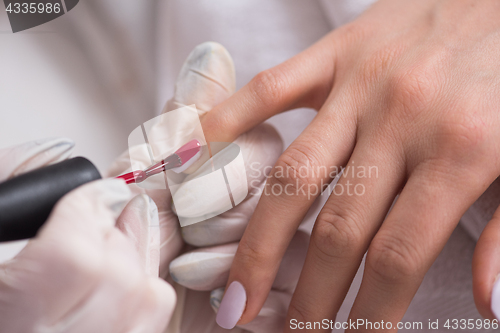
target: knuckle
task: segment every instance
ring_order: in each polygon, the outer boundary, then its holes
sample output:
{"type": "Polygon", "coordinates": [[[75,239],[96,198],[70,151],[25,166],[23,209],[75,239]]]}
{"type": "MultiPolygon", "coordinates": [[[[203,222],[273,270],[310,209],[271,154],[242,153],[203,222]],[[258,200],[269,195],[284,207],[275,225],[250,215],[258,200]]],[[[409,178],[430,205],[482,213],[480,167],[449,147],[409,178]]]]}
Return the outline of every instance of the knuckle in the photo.
{"type": "Polygon", "coordinates": [[[341,41],[343,45],[351,45],[360,41],[365,40],[366,37],[372,33],[373,33],[373,29],[370,29],[367,25],[363,24],[357,24],[352,22],[343,25],[333,31],[333,32],[341,41]]]}
{"type": "Polygon", "coordinates": [[[285,73],[278,68],[272,68],[261,72],[254,77],[250,83],[251,90],[255,95],[257,99],[261,101],[261,102],[264,107],[274,105],[279,102],[283,100],[285,91],[288,85],[289,81],[285,73]]]}
{"type": "Polygon", "coordinates": [[[366,262],[366,267],[373,277],[379,282],[392,284],[401,283],[409,279],[413,279],[418,276],[421,270],[420,260],[418,258],[416,249],[411,248],[408,242],[398,236],[393,235],[383,237],[377,236],[372,242],[368,251],[366,262]]]}
{"type": "Polygon", "coordinates": [[[315,228],[315,231],[312,237],[312,242],[321,255],[327,260],[334,259],[338,259],[355,256],[362,250],[363,244],[363,236],[361,231],[352,220],[344,217],[339,214],[328,209],[323,208],[323,210],[318,217],[315,228]]]}
{"type": "MultiPolygon", "coordinates": [[[[289,188],[293,191],[316,183],[317,176],[310,172],[318,163],[311,152],[307,147],[297,145],[293,145],[288,148],[280,157],[274,167],[270,183],[271,186],[276,185],[280,186],[285,189],[289,188]]],[[[288,189],[285,193],[289,193],[288,189]]]]}
{"type": "Polygon", "coordinates": [[[203,117],[203,130],[208,139],[218,138],[219,141],[222,135],[220,129],[224,127],[224,139],[229,138],[231,139],[231,141],[235,139],[241,126],[238,120],[232,112],[207,112],[203,117]]]}
{"type": "Polygon", "coordinates": [[[304,322],[313,321],[317,316],[317,311],[310,310],[315,308],[315,304],[313,304],[306,298],[301,298],[300,302],[296,301],[292,301],[289,306],[288,313],[289,318],[297,319],[298,322],[304,322]]]}
{"type": "Polygon", "coordinates": [[[442,147],[440,153],[445,153],[447,152],[459,157],[463,154],[467,155],[471,152],[480,148],[487,138],[489,130],[487,124],[481,118],[471,114],[468,112],[459,112],[451,112],[443,117],[437,124],[436,134],[437,134],[438,147],[442,147]]]}
{"type": "Polygon", "coordinates": [[[410,112],[410,115],[415,116],[428,109],[437,97],[441,88],[436,85],[435,81],[430,74],[430,70],[418,68],[417,69],[400,71],[392,74],[389,79],[389,94],[391,109],[396,110],[406,117],[410,112]]]}
{"type": "Polygon", "coordinates": [[[239,243],[237,253],[239,261],[244,267],[248,267],[249,271],[258,271],[254,268],[260,268],[264,269],[266,265],[269,261],[269,257],[267,253],[264,248],[256,246],[257,243],[250,240],[239,243]]]}
{"type": "Polygon", "coordinates": [[[390,73],[388,79],[388,85],[389,97],[396,110],[405,112],[418,113],[428,110],[431,105],[435,104],[446,95],[443,91],[446,81],[443,71],[449,55],[447,50],[441,49],[420,59],[409,66],[405,66],[390,73]]]}
{"type": "Polygon", "coordinates": [[[401,47],[395,46],[390,46],[388,47],[380,48],[371,53],[367,60],[361,66],[361,71],[360,75],[363,81],[368,84],[372,84],[380,80],[391,67],[394,62],[402,51],[401,47]]]}

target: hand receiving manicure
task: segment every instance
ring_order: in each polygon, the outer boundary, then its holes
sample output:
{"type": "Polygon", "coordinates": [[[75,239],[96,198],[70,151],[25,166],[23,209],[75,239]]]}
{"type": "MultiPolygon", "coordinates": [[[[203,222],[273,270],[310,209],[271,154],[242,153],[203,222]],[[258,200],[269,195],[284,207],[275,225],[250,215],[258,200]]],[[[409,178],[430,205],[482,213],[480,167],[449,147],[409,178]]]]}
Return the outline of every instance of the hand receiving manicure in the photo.
{"type": "MultiPolygon", "coordinates": [[[[355,21],[333,31],[308,49],[282,64],[258,74],[251,82],[210,112],[201,122],[208,141],[229,141],[276,114],[293,108],[310,107],[318,110],[317,116],[278,160],[266,185],[270,190],[260,200],[241,240],[232,265],[225,298],[221,303],[218,317],[227,327],[249,323],[259,314],[271,290],[281,261],[302,220],[311,205],[342,167],[346,168],[318,217],[313,230],[305,264],[288,312],[287,323],[292,319],[304,322],[334,320],[365,254],[366,258],[363,279],[349,319],[396,323],[402,319],[425,275],[452,233],[464,213],[500,174],[500,50],[498,39],[500,32],[500,6],[498,1],[442,0],[381,0],[355,21]],[[246,304],[241,319],[229,308],[244,289],[246,304]],[[397,194],[399,198],[389,212],[397,194]]],[[[498,315],[499,293],[495,281],[500,271],[500,209],[484,230],[476,248],[473,268],[475,300],[479,310],[487,319],[498,315]]],[[[293,331],[289,324],[284,331],[293,331]]]]}

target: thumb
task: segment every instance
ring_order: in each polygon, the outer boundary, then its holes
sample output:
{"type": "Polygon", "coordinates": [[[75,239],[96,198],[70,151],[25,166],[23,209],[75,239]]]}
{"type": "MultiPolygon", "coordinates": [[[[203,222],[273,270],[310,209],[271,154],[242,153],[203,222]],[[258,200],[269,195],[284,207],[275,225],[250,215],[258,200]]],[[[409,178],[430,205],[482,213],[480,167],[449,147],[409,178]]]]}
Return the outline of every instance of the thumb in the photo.
{"type": "Polygon", "coordinates": [[[157,277],[159,273],[160,247],[160,229],[158,213],[158,209],[155,203],[149,196],[143,194],[135,197],[129,202],[118,219],[116,225],[134,245],[140,257],[141,263],[144,267],[146,273],[151,276],[157,277]]]}
{"type": "Polygon", "coordinates": [[[123,209],[131,198],[131,192],[123,181],[115,179],[106,179],[92,182],[84,185],[70,192],[57,203],[47,221],[34,239],[38,243],[43,243],[49,248],[55,248],[64,251],[65,248],[71,248],[80,251],[87,245],[95,246],[95,250],[90,252],[95,253],[106,240],[109,235],[115,228],[116,221],[123,209]]]}
{"type": "Polygon", "coordinates": [[[476,246],[473,259],[473,289],[476,306],[483,317],[492,319],[495,318],[500,320],[500,282],[499,278],[500,274],[500,208],[498,208],[490,221],[483,231],[476,246]]]}

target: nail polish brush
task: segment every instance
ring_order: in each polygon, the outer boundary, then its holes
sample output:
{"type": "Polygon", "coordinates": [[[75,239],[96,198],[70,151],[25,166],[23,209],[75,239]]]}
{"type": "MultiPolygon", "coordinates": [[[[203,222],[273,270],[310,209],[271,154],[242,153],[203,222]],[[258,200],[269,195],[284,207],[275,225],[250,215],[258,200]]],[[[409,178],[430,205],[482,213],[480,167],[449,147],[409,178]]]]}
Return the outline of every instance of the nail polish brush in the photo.
{"type": "Polygon", "coordinates": [[[177,150],[176,152],[170,155],[163,160],[149,167],[145,171],[139,170],[130,172],[126,174],[117,177],[125,180],[127,184],[138,183],[142,182],[149,177],[160,173],[169,170],[179,173],[184,171],[197,161],[201,155],[201,145],[199,141],[195,139],[190,141],[177,150]]]}

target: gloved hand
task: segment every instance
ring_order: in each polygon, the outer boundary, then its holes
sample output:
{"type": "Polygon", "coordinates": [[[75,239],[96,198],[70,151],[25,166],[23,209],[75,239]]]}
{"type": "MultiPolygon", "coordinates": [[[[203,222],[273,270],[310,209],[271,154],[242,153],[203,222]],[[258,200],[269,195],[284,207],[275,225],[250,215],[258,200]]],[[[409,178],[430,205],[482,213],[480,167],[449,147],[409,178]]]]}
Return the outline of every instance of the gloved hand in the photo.
{"type": "MultiPolygon", "coordinates": [[[[2,332],[17,333],[42,332],[46,333],[129,332],[163,332],[175,305],[175,294],[171,286],[158,278],[158,265],[159,237],[157,208],[152,200],[143,194],[132,199],[130,191],[122,181],[110,179],[89,183],[69,193],[58,202],[48,220],[39,232],[15,258],[0,265],[0,326],[2,332]]],[[[41,166],[62,161],[70,155],[74,143],[64,139],[50,139],[27,143],[13,148],[0,150],[0,181],[41,166]]]]}
{"type": "MultiPolygon", "coordinates": [[[[259,199],[268,172],[282,150],[282,143],[278,134],[271,126],[264,124],[238,137],[235,142],[241,149],[246,168],[250,193],[244,201],[234,208],[220,215],[198,223],[181,228],[182,237],[186,243],[202,248],[183,254],[170,264],[170,274],[175,281],[188,289],[175,285],[179,301],[167,333],[192,332],[227,332],[215,324],[215,314],[210,305],[216,310],[221,299],[223,290],[219,289],[225,285],[232,259],[247,223],[259,199]]],[[[187,105],[195,104],[201,117],[230,96],[235,90],[235,74],[233,62],[229,54],[221,45],[209,42],[196,47],[185,62],[178,79],[174,98],[168,102],[165,111],[174,109],[187,105]]],[[[258,333],[279,332],[282,327],[292,292],[299,275],[307,248],[308,236],[303,233],[298,233],[288,251],[273,290],[258,318],[243,328],[234,328],[233,333],[248,330],[258,333]]],[[[172,211],[168,209],[160,213],[161,224],[178,226],[177,219],[172,215],[172,211]]],[[[160,269],[164,272],[168,268],[163,266],[170,260],[172,251],[165,248],[161,249],[168,254],[168,259],[162,261],[160,269]]],[[[164,233],[161,237],[165,240],[175,238],[175,234],[164,233]]],[[[170,204],[170,196],[166,196],[161,200],[170,204]]],[[[203,168],[198,162],[190,169],[203,168]]],[[[173,226],[163,229],[176,230],[173,226]]],[[[181,186],[190,186],[189,182],[181,186]]]]}

